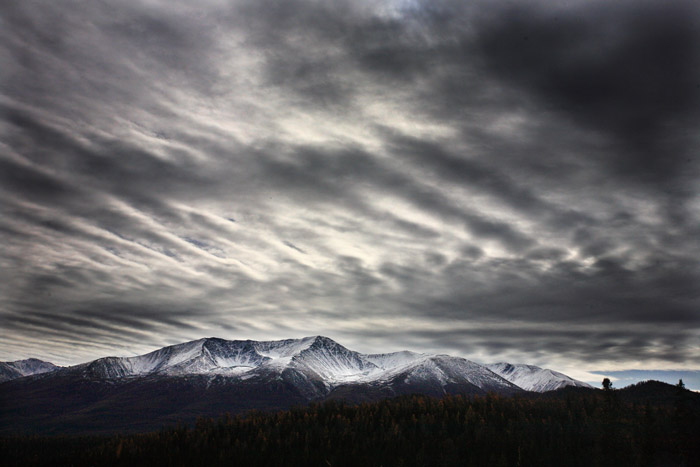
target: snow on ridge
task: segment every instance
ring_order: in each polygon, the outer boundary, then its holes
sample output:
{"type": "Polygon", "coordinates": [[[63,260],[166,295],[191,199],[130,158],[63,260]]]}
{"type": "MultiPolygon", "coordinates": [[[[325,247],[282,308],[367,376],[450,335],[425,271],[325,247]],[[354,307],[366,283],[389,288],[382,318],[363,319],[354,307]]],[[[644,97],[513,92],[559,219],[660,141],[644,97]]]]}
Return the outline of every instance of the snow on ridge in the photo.
{"type": "Polygon", "coordinates": [[[543,392],[559,389],[566,386],[587,387],[592,387],[586,383],[576,380],[562,373],[532,365],[520,364],[500,363],[486,365],[490,370],[523,389],[530,391],[543,392]]]}
{"type": "Polygon", "coordinates": [[[487,368],[473,361],[459,357],[454,357],[447,355],[436,355],[431,359],[448,377],[448,382],[467,382],[476,386],[481,387],[511,389],[513,385],[509,381],[496,374],[487,368]]]}
{"type": "Polygon", "coordinates": [[[11,362],[2,362],[4,363],[20,372],[24,376],[44,373],[55,370],[60,367],[48,362],[33,358],[28,358],[30,359],[19,360],[11,362]]]}
{"type": "Polygon", "coordinates": [[[285,358],[290,358],[304,350],[308,349],[314,342],[318,336],[312,336],[299,339],[289,339],[274,341],[253,341],[256,350],[260,355],[268,357],[272,359],[285,358]]]}
{"type": "Polygon", "coordinates": [[[379,354],[369,354],[364,356],[367,360],[383,370],[390,370],[408,365],[419,359],[428,356],[425,354],[417,353],[409,351],[400,351],[398,352],[379,354]]]}
{"type": "Polygon", "coordinates": [[[399,377],[403,377],[406,383],[421,381],[425,382],[431,381],[445,387],[449,382],[458,384],[467,383],[480,387],[508,389],[514,389],[511,383],[481,365],[466,359],[449,355],[421,354],[405,351],[392,354],[380,354],[368,355],[367,358],[378,363],[383,363],[387,361],[393,364],[380,372],[358,380],[358,382],[387,381],[399,377]]]}
{"type": "Polygon", "coordinates": [[[140,356],[128,357],[107,357],[73,367],[89,377],[112,378],[152,375],[184,376],[189,375],[218,375],[239,379],[246,379],[256,374],[257,370],[280,375],[287,369],[293,369],[311,380],[321,381],[328,387],[346,383],[386,382],[401,376],[409,380],[423,380],[444,386],[450,383],[468,383],[480,387],[512,389],[516,386],[526,390],[543,392],[569,385],[589,386],[560,373],[530,365],[515,365],[504,363],[483,366],[464,358],[445,355],[426,354],[407,351],[378,354],[363,354],[351,350],[324,336],[310,336],[302,338],[271,341],[233,340],[206,338],[165,347],[140,356]]]}
{"type": "Polygon", "coordinates": [[[317,340],[318,336],[299,339],[291,339],[275,341],[229,340],[214,338],[205,338],[165,347],[142,355],[130,357],[107,357],[73,367],[72,368],[82,369],[90,374],[102,377],[142,376],[154,374],[160,374],[173,376],[192,374],[221,374],[229,376],[239,375],[264,365],[281,368],[288,366],[293,356],[308,348],[317,340]]]}
{"type": "Polygon", "coordinates": [[[125,366],[133,376],[149,374],[170,367],[174,367],[192,359],[201,354],[203,345],[206,339],[201,339],[165,347],[149,353],[139,356],[122,358],[125,366]]]}
{"type": "Polygon", "coordinates": [[[375,364],[367,360],[364,355],[348,349],[329,338],[322,336],[315,336],[311,344],[292,358],[292,366],[302,371],[306,370],[316,374],[324,381],[330,384],[355,380],[376,373],[380,370],[375,364]]]}
{"type": "Polygon", "coordinates": [[[33,358],[29,358],[29,359],[6,362],[0,362],[0,382],[7,381],[27,376],[42,374],[54,371],[61,368],[49,362],[33,358]]]}

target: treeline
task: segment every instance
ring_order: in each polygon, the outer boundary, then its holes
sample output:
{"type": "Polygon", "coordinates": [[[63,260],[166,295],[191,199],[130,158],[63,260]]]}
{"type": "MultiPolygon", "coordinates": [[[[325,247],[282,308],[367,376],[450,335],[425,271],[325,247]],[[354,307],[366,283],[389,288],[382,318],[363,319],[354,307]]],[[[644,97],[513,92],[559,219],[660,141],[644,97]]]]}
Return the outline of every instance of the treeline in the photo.
{"type": "Polygon", "coordinates": [[[0,439],[0,451],[4,465],[136,466],[140,465],[197,466],[562,466],[597,466],[700,465],[700,418],[697,406],[687,402],[681,393],[673,406],[621,402],[612,391],[605,393],[597,392],[582,395],[570,394],[559,399],[532,399],[491,395],[484,397],[448,396],[442,399],[408,396],[355,406],[333,401],[277,413],[253,413],[243,416],[201,419],[193,427],[182,426],[153,433],[110,437],[14,437],[0,439]]]}

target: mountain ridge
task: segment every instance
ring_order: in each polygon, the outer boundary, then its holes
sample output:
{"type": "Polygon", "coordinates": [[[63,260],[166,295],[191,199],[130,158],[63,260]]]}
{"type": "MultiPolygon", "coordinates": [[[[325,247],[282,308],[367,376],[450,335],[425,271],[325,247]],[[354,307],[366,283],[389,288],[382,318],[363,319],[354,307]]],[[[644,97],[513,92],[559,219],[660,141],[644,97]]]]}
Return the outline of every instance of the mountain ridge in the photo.
{"type": "Polygon", "coordinates": [[[589,386],[561,373],[531,365],[505,363],[482,365],[463,358],[440,354],[424,354],[406,350],[379,354],[363,354],[349,349],[326,336],[316,335],[301,338],[268,341],[244,340],[228,340],[215,337],[208,337],[163,347],[142,355],[127,357],[108,356],[72,366],[61,367],[36,359],[31,359],[15,362],[0,362],[0,370],[21,362],[34,362],[35,371],[9,372],[4,380],[56,371],[92,378],[114,379],[152,375],[184,376],[189,375],[220,375],[232,378],[252,377],[257,372],[277,372],[292,368],[331,387],[347,383],[386,381],[400,373],[418,374],[438,380],[443,384],[450,380],[461,379],[454,368],[461,368],[463,374],[477,374],[470,383],[488,382],[492,389],[504,389],[513,385],[525,390],[541,392],[569,385],[589,386]],[[527,371],[537,374],[526,378],[527,371]]]}
{"type": "Polygon", "coordinates": [[[439,397],[449,394],[484,395],[492,392],[505,395],[524,394],[525,390],[482,365],[460,357],[403,351],[379,354],[364,354],[351,350],[324,336],[272,341],[232,340],[205,338],[164,347],[145,354],[129,357],[106,357],[0,383],[0,432],[105,432],[153,429],[180,421],[191,421],[200,416],[211,417],[225,413],[244,413],[250,410],[277,410],[329,399],[340,399],[357,402],[378,400],[399,395],[418,394],[439,397]]]}

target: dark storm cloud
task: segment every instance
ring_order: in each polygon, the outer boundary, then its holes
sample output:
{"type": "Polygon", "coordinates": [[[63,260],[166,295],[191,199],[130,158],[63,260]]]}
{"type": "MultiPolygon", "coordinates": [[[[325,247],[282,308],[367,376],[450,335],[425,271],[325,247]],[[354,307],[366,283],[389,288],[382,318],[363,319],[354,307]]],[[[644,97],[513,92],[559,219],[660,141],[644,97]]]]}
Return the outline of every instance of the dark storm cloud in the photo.
{"type": "Polygon", "coordinates": [[[130,354],[208,334],[232,338],[277,338],[328,333],[350,347],[370,351],[410,348],[452,352],[489,362],[504,357],[574,366],[596,361],[610,368],[644,360],[685,366],[699,363],[699,304],[700,209],[697,158],[700,88],[700,10],[692,2],[571,2],[565,6],[542,2],[396,2],[369,2],[124,2],[117,4],[58,2],[7,2],[1,5],[0,52],[0,195],[0,322],[10,337],[0,347],[2,359],[48,355],[63,364],[119,351],[130,354]]]}
{"type": "Polygon", "coordinates": [[[537,96],[545,106],[611,137],[618,146],[610,161],[619,175],[631,175],[655,182],[681,176],[690,156],[688,125],[697,122],[700,99],[700,56],[698,52],[700,25],[697,4],[675,1],[666,3],[650,2],[581,5],[568,10],[557,8],[548,9],[517,6],[501,14],[480,33],[478,42],[487,65],[497,76],[537,96]]]}

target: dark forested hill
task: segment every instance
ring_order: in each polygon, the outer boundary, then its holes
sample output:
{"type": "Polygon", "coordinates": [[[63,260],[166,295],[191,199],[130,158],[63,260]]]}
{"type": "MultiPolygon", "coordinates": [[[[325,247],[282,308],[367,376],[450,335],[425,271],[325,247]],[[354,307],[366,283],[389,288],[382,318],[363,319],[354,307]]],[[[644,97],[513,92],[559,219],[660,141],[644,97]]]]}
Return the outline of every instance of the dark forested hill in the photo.
{"type": "Polygon", "coordinates": [[[103,437],[0,437],[0,454],[7,465],[34,465],[115,466],[158,465],[181,466],[201,465],[268,466],[286,465],[333,466],[486,466],[598,466],[697,465],[700,454],[700,395],[661,383],[645,383],[627,389],[609,392],[590,390],[563,391],[536,398],[517,396],[447,396],[441,399],[414,395],[355,405],[340,401],[332,401],[279,412],[256,412],[243,416],[201,419],[193,426],[181,426],[152,433],[103,437]]]}

